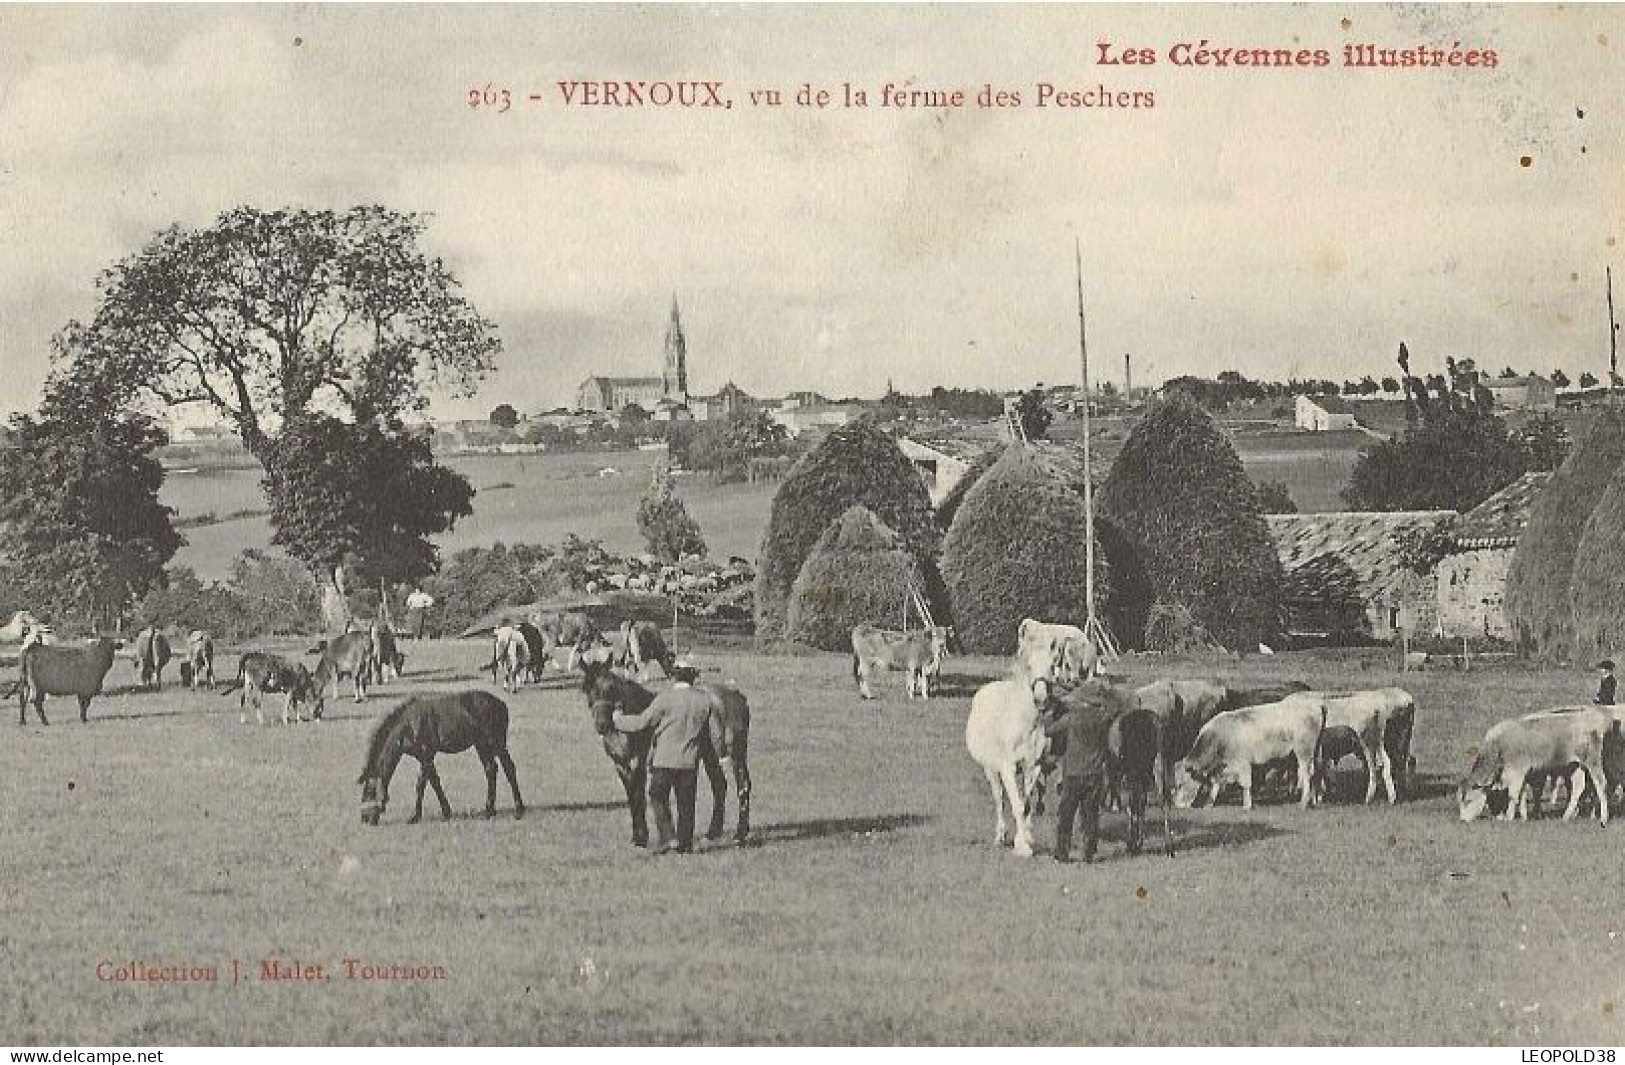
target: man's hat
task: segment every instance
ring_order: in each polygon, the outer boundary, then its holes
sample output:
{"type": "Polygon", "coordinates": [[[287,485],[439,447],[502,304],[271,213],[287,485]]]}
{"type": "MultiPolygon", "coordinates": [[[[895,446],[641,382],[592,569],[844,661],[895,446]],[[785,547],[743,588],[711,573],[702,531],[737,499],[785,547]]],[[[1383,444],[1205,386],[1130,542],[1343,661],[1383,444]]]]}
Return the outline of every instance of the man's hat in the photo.
{"type": "Polygon", "coordinates": [[[673,672],[682,671],[684,670],[696,673],[700,673],[700,666],[698,662],[694,657],[684,654],[676,658],[673,664],[673,672]]]}
{"type": "Polygon", "coordinates": [[[1606,659],[1597,664],[1596,668],[1604,670],[1612,670],[1616,668],[1615,664],[1612,660],[1606,659]]]}

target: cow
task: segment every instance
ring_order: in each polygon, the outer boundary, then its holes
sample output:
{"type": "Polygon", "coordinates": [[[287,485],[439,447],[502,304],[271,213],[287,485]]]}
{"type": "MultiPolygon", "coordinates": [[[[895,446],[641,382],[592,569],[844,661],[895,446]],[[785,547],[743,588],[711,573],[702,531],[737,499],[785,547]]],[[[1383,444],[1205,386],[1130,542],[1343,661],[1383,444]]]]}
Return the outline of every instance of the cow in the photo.
{"type": "Polygon", "coordinates": [[[1414,699],[1400,688],[1384,688],[1325,697],[1327,710],[1326,731],[1321,743],[1319,777],[1324,783],[1332,765],[1347,754],[1359,754],[1367,769],[1367,785],[1364,802],[1369,804],[1375,797],[1379,773],[1390,804],[1397,802],[1396,769],[1400,780],[1408,780],[1411,760],[1409,752],[1414,713],[1414,699]]]}
{"type": "Polygon", "coordinates": [[[493,655],[490,666],[492,673],[492,683],[501,683],[505,691],[514,691],[519,688],[531,663],[529,643],[517,627],[504,625],[496,629],[493,635],[493,655]]]}
{"type": "Polygon", "coordinates": [[[166,635],[150,623],[136,635],[134,643],[134,661],[142,686],[161,690],[161,680],[162,670],[172,658],[172,649],[166,635]]]}
{"type": "Polygon", "coordinates": [[[1562,819],[1569,820],[1575,817],[1587,777],[1597,798],[1599,825],[1607,826],[1608,814],[1605,749],[1621,742],[1620,721],[1606,709],[1594,707],[1572,707],[1526,715],[1491,726],[1480,745],[1473,764],[1458,790],[1459,817],[1464,823],[1474,821],[1487,810],[1491,792],[1505,791],[1509,800],[1500,820],[1528,819],[1528,794],[1526,786],[1532,773],[1571,773],[1570,799],[1562,819]]]}
{"type": "Polygon", "coordinates": [[[46,695],[75,695],[79,701],[81,723],[87,722],[88,707],[94,696],[101,693],[103,682],[113,663],[116,647],[112,640],[98,639],[82,645],[72,646],[51,645],[41,642],[26,642],[19,653],[19,679],[12,689],[19,693],[19,725],[26,724],[26,707],[32,703],[42,726],[49,724],[43,712],[43,702],[46,695]]]}
{"type": "Polygon", "coordinates": [[[314,673],[316,698],[313,710],[315,720],[320,720],[324,707],[326,686],[331,683],[335,702],[339,697],[339,681],[347,675],[352,678],[354,701],[359,703],[365,700],[369,679],[374,669],[372,636],[370,632],[348,632],[329,641],[321,641],[316,648],[321,657],[314,673]]]}
{"type": "Polygon", "coordinates": [[[1028,618],[1021,621],[1018,631],[1016,656],[1027,673],[1035,678],[1069,683],[1092,677],[1099,667],[1099,651],[1080,627],[1066,624],[1045,623],[1028,618]]]}
{"type": "Polygon", "coordinates": [[[1006,802],[1014,824],[1013,850],[1017,856],[1030,857],[1033,853],[1031,830],[1032,797],[1042,775],[1041,765],[1049,746],[1040,721],[1040,708],[1048,702],[1050,682],[1026,673],[1019,661],[1008,678],[986,684],[974,694],[964,736],[968,752],[984,772],[995,807],[994,846],[1003,847],[1007,833],[1006,802]]]}
{"type": "Polygon", "coordinates": [[[320,691],[310,671],[304,664],[263,652],[246,652],[239,658],[236,677],[220,692],[223,697],[239,690],[240,724],[247,724],[246,703],[251,696],[255,703],[257,724],[264,725],[262,696],[268,693],[283,693],[282,724],[290,724],[290,713],[294,721],[304,720],[299,713],[299,706],[308,703],[313,707],[313,720],[320,720],[320,691]]]}
{"type": "Polygon", "coordinates": [[[1176,805],[1187,808],[1195,805],[1209,788],[1215,804],[1226,782],[1241,786],[1243,809],[1252,809],[1253,768],[1290,755],[1296,758],[1301,804],[1305,809],[1315,804],[1317,750],[1326,715],[1325,701],[1300,693],[1282,701],[1222,712],[1201,728],[1189,754],[1176,765],[1176,805]]]}
{"type": "Polygon", "coordinates": [[[213,670],[214,647],[212,636],[204,630],[194,630],[188,634],[186,652],[180,666],[181,676],[183,685],[195,689],[203,685],[205,681],[211,690],[216,686],[213,670]]]}
{"type": "Polygon", "coordinates": [[[930,698],[930,682],[938,675],[949,637],[949,629],[940,626],[907,634],[878,628],[865,624],[852,629],[853,673],[861,699],[873,699],[869,684],[872,674],[898,668],[905,672],[905,689],[909,699],[915,698],[916,682],[922,698],[930,698]]]}
{"type": "Polygon", "coordinates": [[[390,679],[398,679],[402,674],[405,656],[400,651],[395,638],[395,634],[391,626],[380,619],[372,622],[369,632],[372,644],[372,683],[381,684],[390,679]]]}

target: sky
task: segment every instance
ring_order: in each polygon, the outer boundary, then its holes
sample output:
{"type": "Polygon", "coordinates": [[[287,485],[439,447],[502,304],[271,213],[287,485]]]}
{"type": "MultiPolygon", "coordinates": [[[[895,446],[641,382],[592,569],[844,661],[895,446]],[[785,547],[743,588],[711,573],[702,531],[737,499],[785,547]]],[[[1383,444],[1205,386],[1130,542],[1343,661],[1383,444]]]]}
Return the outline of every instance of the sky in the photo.
{"type": "Polygon", "coordinates": [[[587,374],[657,374],[671,299],[683,309],[692,390],[711,392],[730,379],[757,396],[808,388],[839,396],[950,386],[1004,389],[1075,381],[1079,373],[1074,242],[1080,247],[1093,376],[1118,379],[1132,352],[1136,384],[1233,368],[1254,377],[1387,375],[1401,339],[1425,372],[1452,354],[1494,368],[1605,372],[1609,340],[1603,278],[1625,226],[1625,8],[1315,5],[1304,7],[882,6],[0,7],[0,412],[33,408],[49,365],[50,339],[67,321],[95,314],[97,275],[171,224],[201,228],[233,206],[339,208],[369,201],[433,216],[426,239],[503,341],[498,367],[474,396],[436,396],[437,416],[480,417],[501,401],[529,411],[565,403],[587,374]],[[557,82],[577,80],[720,80],[732,109],[566,107],[557,82]],[[1174,66],[1169,49],[1206,40],[1210,47],[1327,48],[1333,65],[1317,70],[1174,66]],[[1343,45],[1454,48],[1496,51],[1494,69],[1344,69],[1343,45]],[[1037,83],[1155,94],[1154,108],[1032,107],[1037,83]],[[899,109],[877,105],[883,85],[967,91],[967,107],[899,109]],[[801,108],[793,99],[801,85],[866,88],[871,107],[801,108]],[[1152,66],[1099,65],[1100,42],[1151,50],[1152,66]],[[973,106],[983,84],[1021,93],[1025,107],[973,106]],[[511,109],[470,108],[469,91],[510,88],[511,109]],[[781,107],[752,106],[750,89],[781,89],[781,107]]]}

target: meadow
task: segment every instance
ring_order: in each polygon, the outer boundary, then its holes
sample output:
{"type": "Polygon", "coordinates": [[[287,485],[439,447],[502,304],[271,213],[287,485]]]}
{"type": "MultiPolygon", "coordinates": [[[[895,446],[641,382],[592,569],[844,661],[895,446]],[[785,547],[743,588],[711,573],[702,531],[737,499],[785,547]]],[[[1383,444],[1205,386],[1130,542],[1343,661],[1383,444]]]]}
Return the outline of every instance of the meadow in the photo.
{"type": "MultiPolygon", "coordinates": [[[[1174,814],[1178,857],[1124,855],[1121,819],[1108,813],[1100,863],[1065,866],[992,847],[988,790],[962,747],[969,692],[1002,667],[990,659],[949,659],[942,698],[909,703],[894,673],[871,704],[858,701],[842,655],[778,656],[719,646],[697,648],[713,675],[738,682],[752,697],[756,846],[657,858],[630,846],[624,799],[578,694],[562,678],[512,694],[510,743],[530,812],[516,821],[503,785],[495,821],[477,819],[485,781],[471,753],[439,759],[455,819],[406,825],[415,765],[404,762],[380,828],[360,824],[357,777],[369,728],[406,691],[483,685],[481,641],[407,644],[408,674],[361,704],[339,701],[319,725],[239,724],[236,697],[181,691],[133,692],[133,666],[121,660],[83,726],[64,700],[49,700],[52,725],[15,728],[0,754],[7,889],[0,897],[0,1037],[11,1043],[548,1043],[1617,1044],[1625,1040],[1621,824],[1458,822],[1450,788],[1488,724],[1523,710],[1584,699],[1588,677],[1518,670],[1396,674],[1388,651],[1298,652],[1213,664],[1132,658],[1117,667],[1133,677],[1210,674],[1356,688],[1401,683],[1416,694],[1420,795],[1395,807],[1351,805],[1352,763],[1332,804],[1304,812],[1278,795],[1247,813],[1234,804],[1174,814]],[[214,964],[220,983],[125,983],[97,979],[99,963],[214,964]],[[345,980],[343,959],[444,969],[440,981],[345,980]],[[258,978],[264,959],[322,965],[331,979],[289,983],[258,978]]],[[[1044,817],[1036,836],[1047,854],[1054,820],[1044,817]]]]}

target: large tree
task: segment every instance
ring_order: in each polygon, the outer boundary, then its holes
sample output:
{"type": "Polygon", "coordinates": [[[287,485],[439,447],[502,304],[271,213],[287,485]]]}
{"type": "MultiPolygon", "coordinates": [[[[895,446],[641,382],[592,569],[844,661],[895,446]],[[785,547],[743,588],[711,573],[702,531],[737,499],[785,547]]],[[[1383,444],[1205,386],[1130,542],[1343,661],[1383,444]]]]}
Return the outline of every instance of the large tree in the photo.
{"type": "Polygon", "coordinates": [[[490,368],[499,347],[493,324],[476,313],[445,264],[421,249],[427,218],[367,204],[341,212],[235,208],[202,230],[172,226],[100,276],[97,312],[89,322],[70,322],[60,333],[47,395],[63,403],[141,408],[202,406],[229,422],[264,468],[278,542],[343,591],[339,559],[359,555],[374,571],[419,575],[434,562],[434,549],[425,539],[467,512],[467,483],[434,465],[425,445],[404,433],[402,416],[426,408],[430,388],[443,385],[466,394],[490,368]],[[335,447],[355,455],[298,454],[306,446],[335,447]]]}
{"type": "Polygon", "coordinates": [[[434,463],[427,437],[386,430],[372,423],[348,424],[324,415],[312,414],[284,424],[271,449],[263,483],[272,507],[273,541],[318,574],[328,574],[347,563],[371,581],[391,583],[417,582],[438,568],[438,551],[429,538],[449,530],[457,519],[472,514],[473,489],[460,474],[434,463]]]}
{"type": "Polygon", "coordinates": [[[145,399],[166,406],[203,405],[233,425],[250,451],[264,462],[279,423],[312,411],[343,412],[349,421],[386,423],[426,406],[429,386],[445,384],[466,393],[489,370],[500,347],[493,324],[474,311],[447,266],[420,248],[427,218],[367,204],[343,212],[233,208],[203,230],[172,226],[100,276],[97,314],[87,323],[72,322],[61,332],[50,390],[99,386],[104,393],[145,399]]]}
{"type": "Polygon", "coordinates": [[[38,417],[20,416],[12,420],[10,437],[0,449],[0,580],[15,603],[51,618],[84,618],[99,626],[108,624],[155,583],[182,542],[172,524],[172,512],[157,499],[164,473],[151,452],[165,441],[164,434],[145,418],[121,415],[109,409],[74,408],[47,401],[38,417]]]}
{"type": "Polygon", "coordinates": [[[1153,406],[1128,437],[1098,495],[1099,514],[1124,535],[1142,564],[1153,597],[1167,607],[1183,603],[1212,637],[1230,648],[1249,648],[1276,635],[1280,627],[1283,574],[1269,530],[1263,520],[1258,493],[1230,443],[1197,401],[1177,392],[1153,406]]]}

